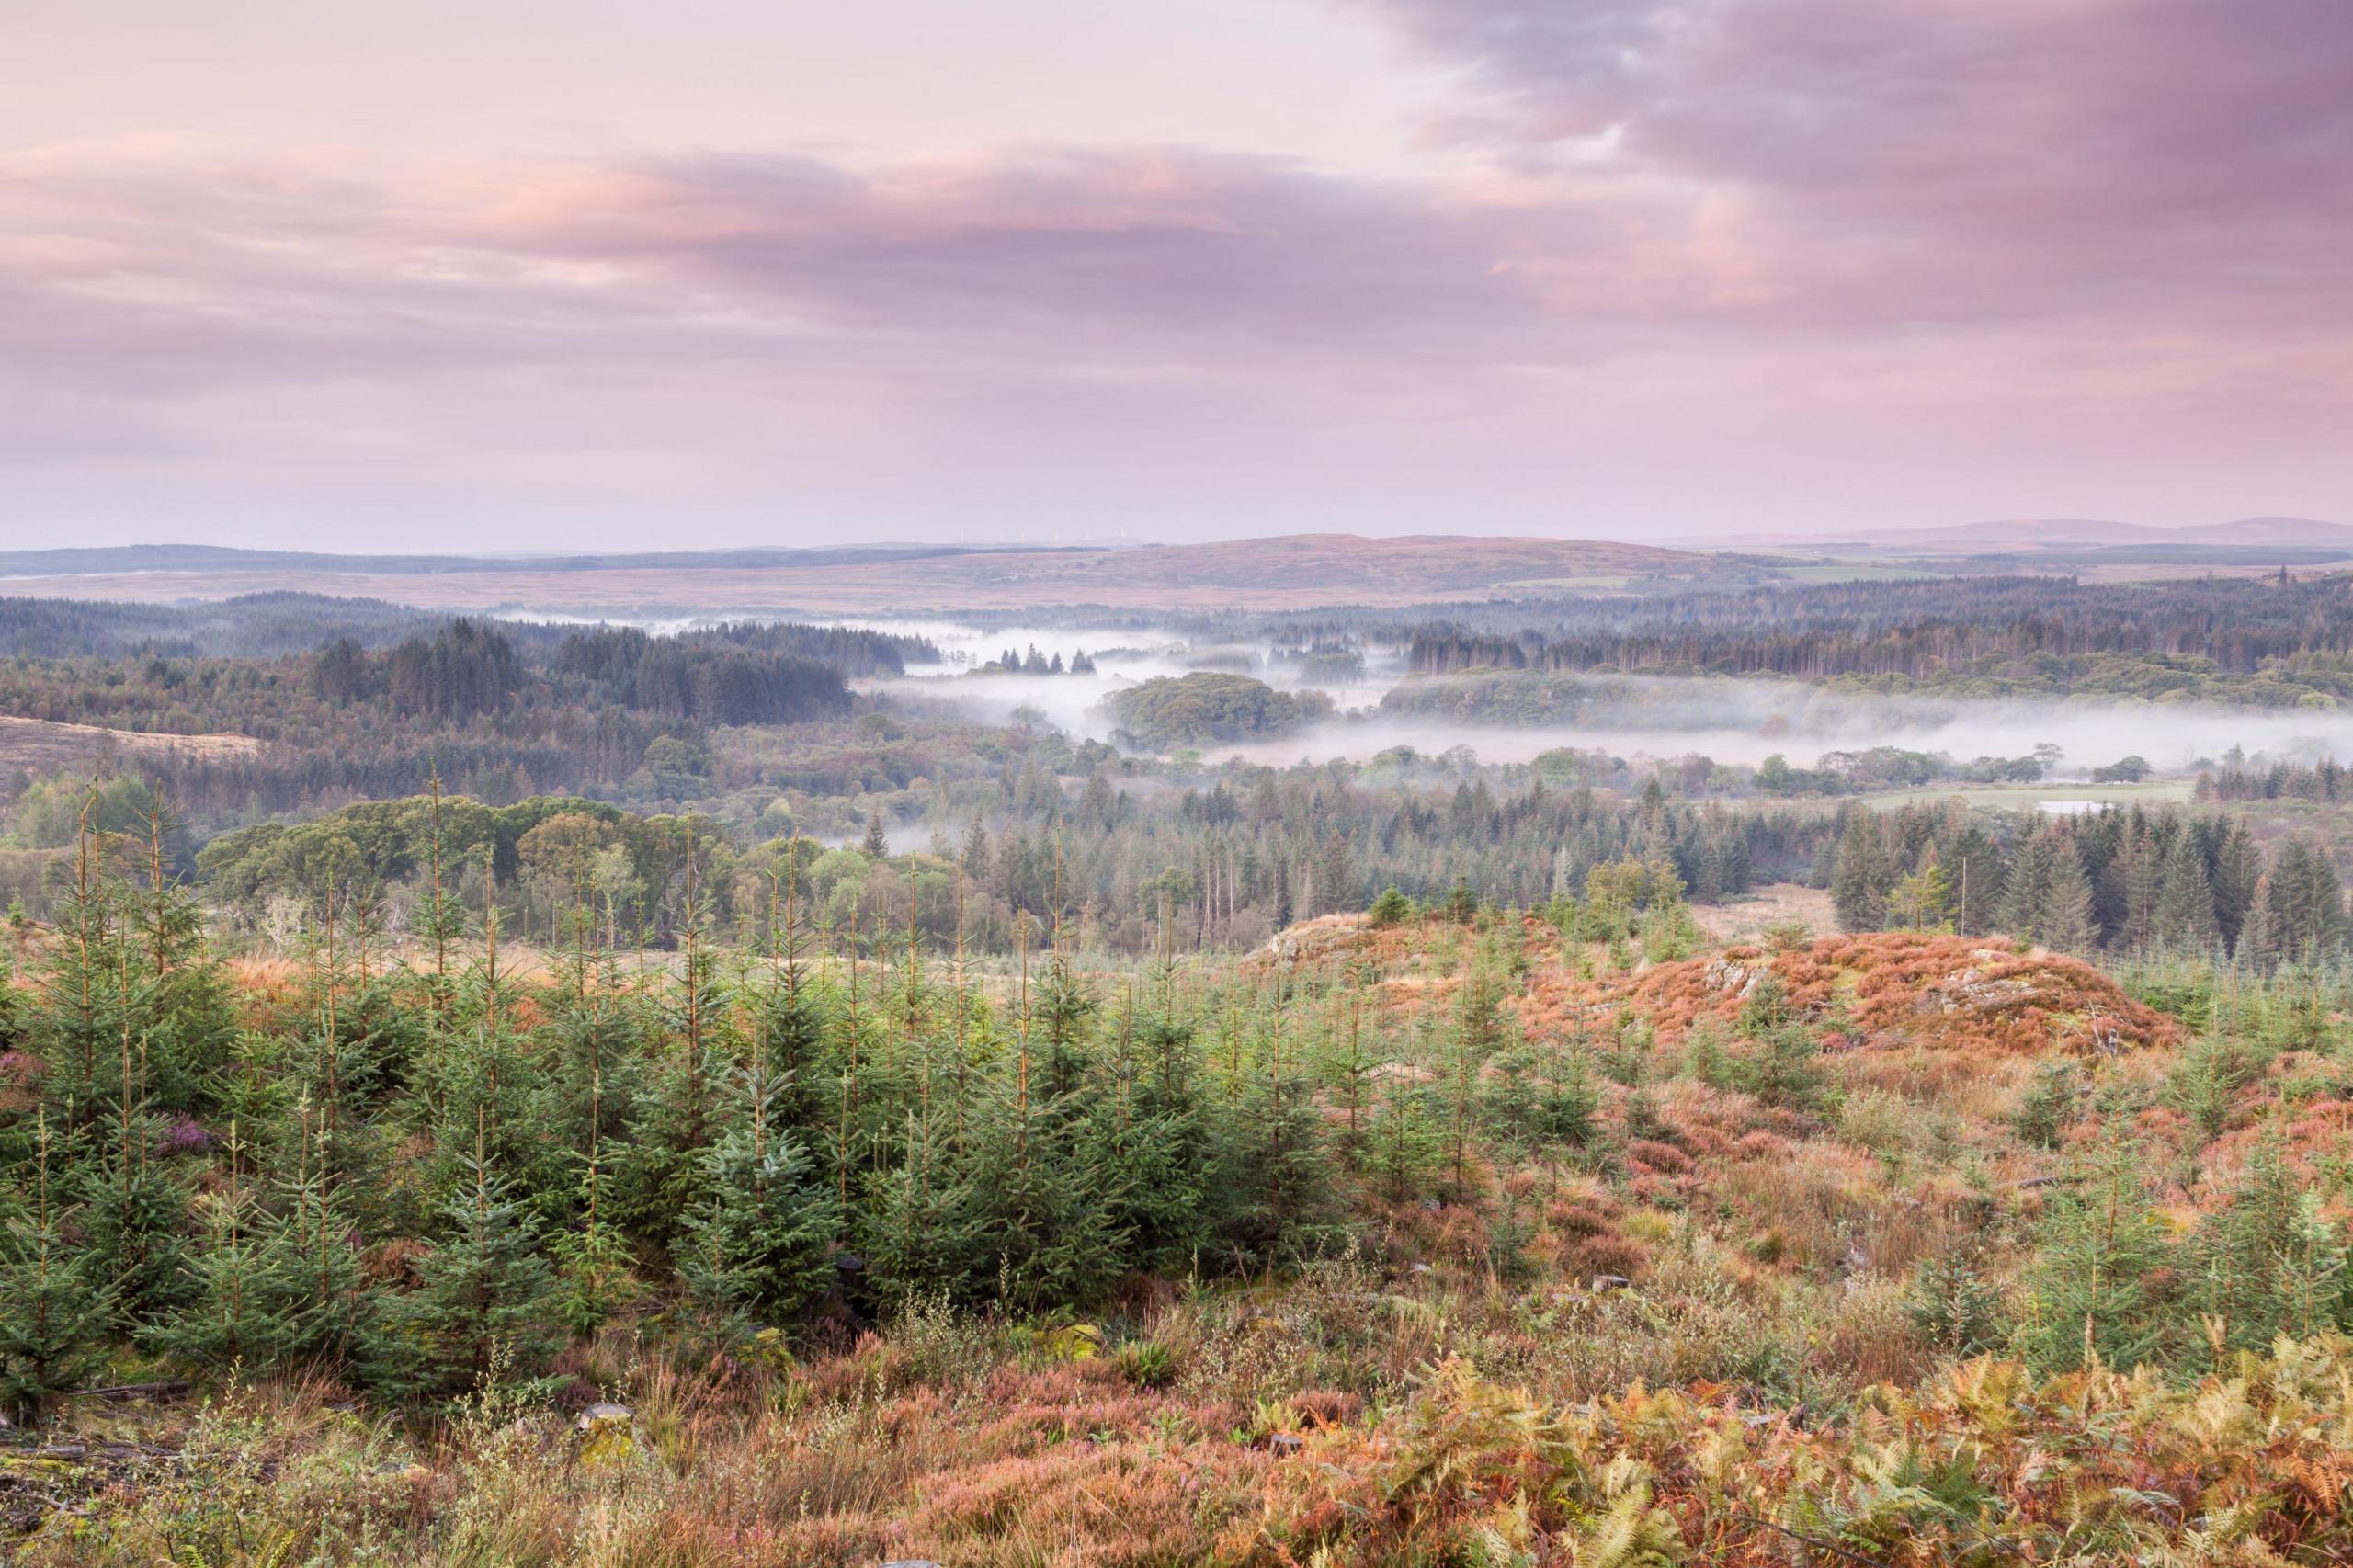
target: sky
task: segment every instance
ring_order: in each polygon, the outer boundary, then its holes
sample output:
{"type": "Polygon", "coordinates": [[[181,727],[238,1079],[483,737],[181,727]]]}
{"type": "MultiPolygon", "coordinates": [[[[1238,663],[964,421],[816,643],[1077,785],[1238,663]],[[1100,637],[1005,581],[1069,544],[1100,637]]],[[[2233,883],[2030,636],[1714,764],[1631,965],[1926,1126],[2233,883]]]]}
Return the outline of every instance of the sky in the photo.
{"type": "Polygon", "coordinates": [[[0,0],[0,545],[203,541],[322,549],[596,549],[956,540],[1183,540],[1301,531],[1507,533],[1643,540],[2085,517],[2183,525],[2261,514],[2353,520],[2353,0],[407,0],[396,8],[335,0],[0,0]]]}

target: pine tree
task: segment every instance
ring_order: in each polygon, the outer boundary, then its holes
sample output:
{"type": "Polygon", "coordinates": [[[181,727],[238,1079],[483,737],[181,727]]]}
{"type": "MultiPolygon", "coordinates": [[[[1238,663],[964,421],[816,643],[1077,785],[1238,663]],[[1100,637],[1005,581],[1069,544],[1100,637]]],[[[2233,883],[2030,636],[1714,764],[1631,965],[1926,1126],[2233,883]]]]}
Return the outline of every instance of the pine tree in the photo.
{"type": "Polygon", "coordinates": [[[1963,935],[1980,935],[1998,926],[2004,879],[2001,855],[1992,837],[1973,822],[1951,841],[1939,858],[1950,873],[1954,926],[1963,935]]]}
{"type": "Polygon", "coordinates": [[[2113,922],[2103,926],[2109,941],[2128,953],[2146,952],[2155,942],[2162,866],[2159,849],[2146,832],[2135,832],[2120,853],[2111,860],[2106,875],[2115,880],[2121,892],[2113,922]]]}
{"type": "Polygon", "coordinates": [[[2064,1132],[2076,1118],[2079,1088],[2076,1068],[2069,1062],[2043,1062],[2021,1096],[2011,1123],[2018,1137],[2028,1144],[2048,1150],[2059,1148],[2064,1132]]]}
{"type": "Polygon", "coordinates": [[[1110,1205],[1120,1191],[1077,1132],[1072,1106],[1022,1100],[1002,1089],[973,1131],[953,1192],[955,1201],[942,1237],[961,1239],[954,1250],[942,1246],[928,1276],[900,1276],[901,1289],[943,1288],[958,1300],[974,1302],[999,1300],[1020,1311],[1095,1300],[1119,1277],[1127,1239],[1115,1226],[1110,1205]]]}
{"type": "Polygon", "coordinates": [[[1037,1039],[1044,1048],[1044,1086],[1048,1098],[1058,1100],[1074,1093],[1091,1062],[1088,1048],[1092,1022],[1099,1005],[1086,981],[1076,973],[1068,955],[1058,944],[1050,960],[1046,973],[1037,989],[1033,1013],[1037,1039]]]}
{"type": "Polygon", "coordinates": [[[188,1304],[148,1336],[153,1346],[180,1365],[200,1372],[220,1372],[234,1367],[253,1375],[290,1362],[307,1302],[308,1272],[287,1246],[288,1232],[265,1221],[247,1179],[246,1165],[250,1152],[233,1121],[224,1148],[226,1186],[206,1202],[205,1241],[188,1258],[194,1286],[188,1304]]]}
{"type": "Polygon", "coordinates": [[[1500,1013],[1502,987],[1498,975],[1483,961],[1475,963],[1464,976],[1458,991],[1448,1078],[1449,1159],[1453,1181],[1457,1188],[1467,1188],[1473,1108],[1485,1064],[1503,1043],[1504,1028],[1500,1013]]]}
{"type": "Polygon", "coordinates": [[[2100,1366],[2127,1370],[2157,1353],[2170,1323],[2151,1283],[2169,1252],[2143,1187],[2142,1152],[2121,1138],[2113,1138],[2087,1161],[2076,1184],[2062,1188],[2047,1212],[2039,1251],[2028,1277],[2032,1306],[2022,1330],[2022,1347],[2030,1362],[2046,1374],[2100,1366]]]}
{"type": "Polygon", "coordinates": [[[2274,1259],[2281,1331],[2302,1340],[2341,1331],[2347,1320],[2348,1289],[2347,1254],[2336,1223],[2323,1211],[2320,1191],[2306,1186],[2296,1193],[2290,1223],[2274,1259]]]}
{"type": "Polygon", "coordinates": [[[1217,1128],[1189,1060],[1183,1070],[1165,1079],[1158,1066],[1172,1047],[1190,1054],[1191,1029],[1185,1022],[1172,1021],[1147,1026],[1133,1036],[1137,1051],[1116,1050],[1106,1065],[1110,1081],[1093,1096],[1082,1143],[1084,1160],[1102,1171],[1110,1194],[1108,1229],[1120,1235],[1133,1267],[1174,1272],[1188,1269],[1215,1243],[1215,1224],[1230,1207],[1218,1195],[1230,1199],[1244,1181],[1225,1164],[1231,1151],[1217,1136],[1217,1128]]]}
{"type": "Polygon", "coordinates": [[[2256,886],[2262,869],[2260,851],[2244,816],[2234,819],[2217,850],[2212,879],[2216,919],[2222,940],[2236,950],[2242,928],[2255,901],[2256,886]]]}
{"type": "Polygon", "coordinates": [[[1850,931],[1877,930],[1886,925],[1887,895],[1896,873],[1877,813],[1866,808],[1850,809],[1839,842],[1830,892],[1841,926],[1850,931]]]}
{"type": "Polygon", "coordinates": [[[1951,929],[1948,915],[1951,893],[1944,869],[1932,855],[1917,870],[1900,880],[1886,899],[1886,919],[1894,928],[1928,931],[1951,929]]]}
{"type": "Polygon", "coordinates": [[[1536,1132],[1546,1144],[1582,1148],[1590,1143],[1597,1133],[1602,1095],[1592,1078],[1587,1051],[1581,1043],[1573,1049],[1556,1048],[1545,1052],[1540,1089],[1537,1098],[1536,1132]]]}
{"type": "Polygon", "coordinates": [[[2154,941],[2162,949],[2178,953],[2206,952],[2213,947],[2220,937],[2213,891],[2210,883],[2204,859],[2193,834],[2177,831],[2164,855],[2152,925],[2154,941]]]}
{"type": "Polygon", "coordinates": [[[2341,884],[2329,857],[2304,841],[2290,840],[2281,845],[2274,864],[2272,915],[2276,928],[2286,937],[2285,955],[2297,963],[2316,964],[2340,957],[2347,944],[2347,920],[2341,884]]]}
{"type": "Polygon", "coordinates": [[[82,807],[71,876],[51,898],[52,924],[58,937],[45,956],[37,976],[40,1002],[31,1030],[38,1051],[46,1062],[43,1088],[51,1104],[74,1108],[77,1124],[97,1115],[107,1100],[108,1085],[104,1076],[121,1030],[129,1025],[117,982],[125,971],[117,900],[107,880],[103,841],[91,825],[96,792],[82,807]]]}
{"type": "Polygon", "coordinates": [[[1458,925],[1469,926],[1475,921],[1479,911],[1479,901],[1467,878],[1459,876],[1446,901],[1445,909],[1446,917],[1458,925]]]}
{"type": "Polygon", "coordinates": [[[631,1252],[620,1231],[605,1218],[602,1202],[603,1172],[593,1156],[582,1174],[578,1190],[582,1218],[579,1228],[556,1233],[550,1238],[549,1250],[555,1266],[552,1311],[557,1320],[576,1336],[590,1335],[638,1293],[631,1252]]]}
{"type": "Polygon", "coordinates": [[[2223,1207],[2204,1219],[2191,1242],[2195,1302],[2200,1318],[2220,1325],[2220,1346],[2261,1352],[2281,1335],[2303,1339],[2341,1327],[2350,1304],[2346,1253],[2334,1224],[2320,1211],[2320,1194],[2296,1178],[2277,1139],[2268,1136],[2257,1146],[2223,1207]]]}
{"type": "Polygon", "coordinates": [[[551,1325],[553,1282],[548,1265],[538,1250],[538,1229],[527,1207],[516,1199],[490,1153],[486,1108],[477,1108],[472,1152],[460,1158],[464,1182],[446,1198],[440,1210],[444,1235],[420,1264],[421,1287],[409,1305],[427,1355],[419,1380],[426,1389],[459,1394],[485,1388],[507,1359],[523,1368],[540,1365],[562,1338],[551,1325]]]}
{"type": "Polygon", "coordinates": [[[860,847],[863,854],[870,859],[879,860],[887,858],[889,852],[887,840],[879,811],[870,812],[863,839],[860,847]]]}
{"type": "Polygon", "coordinates": [[[710,1167],[704,1156],[711,1142],[712,1087],[727,1070],[729,998],[707,930],[710,916],[696,854],[689,841],[680,927],[681,960],[676,984],[656,990],[647,1003],[664,1045],[645,1070],[630,1108],[631,1130],[626,1146],[614,1152],[614,1221],[637,1235],[668,1245],[677,1242],[688,1221],[703,1209],[710,1167]]]}
{"type": "Polygon", "coordinates": [[[2282,962],[2310,965],[2336,958],[2346,947],[2348,926],[2341,885],[2327,857],[2302,841],[2291,839],[2279,844],[2270,864],[2258,880],[2256,895],[2241,935],[2240,954],[2265,967],[2282,962]]]}
{"type": "Polygon", "coordinates": [[[2050,873],[2045,883],[2041,911],[2034,928],[2035,938],[2054,950],[2086,954],[2096,949],[2099,929],[2093,915],[2093,888],[2071,843],[2063,839],[2053,844],[2050,873]]]}
{"type": "Polygon", "coordinates": [[[305,1099],[297,1103],[290,1131],[291,1168],[279,1165],[278,1212],[264,1221],[256,1249],[270,1267],[267,1277],[279,1310],[278,1330],[281,1363],[347,1371],[370,1383],[398,1385],[406,1375],[410,1346],[382,1320],[380,1288],[361,1269],[355,1229],[345,1205],[347,1186],[336,1178],[333,1131],[305,1099]]]}
{"type": "Polygon", "coordinates": [[[2235,958],[2263,972],[2279,964],[2290,939],[2280,927],[2271,873],[2268,868],[2259,877],[2233,950],[2235,958]]]}
{"type": "Polygon", "coordinates": [[[55,1194],[51,1132],[45,1108],[39,1111],[30,1211],[9,1224],[4,1251],[0,1251],[0,1406],[22,1416],[50,1397],[76,1388],[108,1359],[107,1334],[116,1307],[92,1253],[69,1248],[64,1236],[74,1211],[58,1204],[55,1194]]]}
{"type": "Polygon", "coordinates": [[[2054,843],[2045,830],[2028,833],[2018,844],[2004,878],[1995,919],[1999,929],[2015,938],[2032,940],[2042,925],[2048,899],[2054,858],[2054,843]]]}
{"type": "MultiPolygon", "coordinates": [[[[832,1189],[799,1135],[787,1129],[765,1130],[752,1119],[756,1108],[746,1105],[746,1114],[707,1152],[707,1196],[681,1244],[680,1268],[688,1289],[715,1320],[780,1324],[798,1315],[825,1290],[832,1274],[831,1253],[842,1221],[832,1189]]],[[[761,1091],[747,1084],[744,1094],[748,1102],[761,1091]]]]}
{"type": "Polygon", "coordinates": [[[1995,1347],[2002,1297],[1998,1287],[1986,1279],[1968,1256],[1957,1251],[1924,1258],[1915,1270],[1906,1314],[1938,1348],[1957,1355],[1976,1355],[1995,1347]]]}
{"type": "Polygon", "coordinates": [[[1241,1115],[1219,1122],[1212,1200],[1218,1204],[1215,1230],[1233,1264],[1266,1268],[1293,1260],[1302,1238],[1319,1234],[1326,1216],[1329,1168],[1322,1147],[1324,1125],[1304,1067],[1306,1052],[1291,1037],[1296,1003],[1285,994],[1297,980],[1278,968],[1272,1006],[1257,1044],[1256,1067],[1243,1085],[1241,1115]]]}

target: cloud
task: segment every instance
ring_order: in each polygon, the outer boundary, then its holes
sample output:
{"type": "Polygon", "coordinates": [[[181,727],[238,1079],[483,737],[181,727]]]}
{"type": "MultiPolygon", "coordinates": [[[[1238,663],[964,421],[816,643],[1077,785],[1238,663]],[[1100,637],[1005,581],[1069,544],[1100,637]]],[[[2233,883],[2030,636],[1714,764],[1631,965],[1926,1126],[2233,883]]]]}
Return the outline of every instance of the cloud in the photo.
{"type": "Polygon", "coordinates": [[[787,408],[812,442],[913,423],[941,407],[1017,440],[1163,417],[1298,424],[1425,415],[1437,399],[1467,420],[1529,367],[1586,367],[1626,353],[1625,320],[1678,310],[1677,257],[1648,258],[1617,216],[1465,182],[1344,180],[1283,160],[1181,149],[1047,149],[855,170],[807,156],[711,154],[444,167],[350,165],[325,156],[133,146],[74,148],[0,158],[0,330],[13,346],[0,396],[117,401],[140,412],[119,427],[139,449],[278,435],[369,452],[503,440],[530,444],[586,427],[607,443],[660,445],[787,408]]]}
{"type": "Polygon", "coordinates": [[[2063,314],[2273,323],[2325,305],[2341,326],[2353,290],[2343,260],[2353,229],[2353,11],[2334,0],[1361,0],[1430,54],[1468,67],[1472,108],[1436,132],[1555,173],[1589,192],[1628,187],[1677,194],[1691,214],[1715,213],[1756,269],[1756,300],[1823,328],[1914,320],[2004,320],[2063,314]]]}
{"type": "Polygon", "coordinates": [[[461,161],[153,138],[0,152],[0,457],[28,494],[104,495],[143,475],[138,506],[197,496],[481,495],[492,509],[540,494],[762,508],[779,494],[894,528],[971,511],[990,486],[996,517],[1125,531],[1145,515],[1231,530],[1336,524],[1676,530],[1851,522],[1932,491],[1922,523],[1997,513],[2353,509],[2353,463],[2329,438],[2353,403],[2353,7],[2334,0],[1344,0],[1376,14],[1458,83],[1453,108],[1427,131],[1449,150],[1410,176],[1339,175],[1271,150],[1051,145],[895,160],[742,149],[461,161]]]}
{"type": "Polygon", "coordinates": [[[267,372],[284,352],[320,369],[345,358],[363,371],[409,347],[466,366],[489,352],[563,358],[606,345],[638,352],[640,329],[657,322],[689,354],[733,336],[747,352],[790,354],[829,335],[1019,341],[1045,352],[1114,358],[1154,337],[1210,356],[1240,348],[1403,347],[1476,356],[1527,323],[1532,302],[1506,263],[1529,239],[1518,217],[1483,216],[1427,190],[1381,188],[1320,177],[1276,161],[1174,152],[1053,152],[854,175],[805,157],[722,156],[327,176],[285,162],[171,162],[97,151],[0,161],[0,307],[29,339],[103,372],[113,356],[137,355],[142,376],[179,360],[194,374],[267,372]]]}

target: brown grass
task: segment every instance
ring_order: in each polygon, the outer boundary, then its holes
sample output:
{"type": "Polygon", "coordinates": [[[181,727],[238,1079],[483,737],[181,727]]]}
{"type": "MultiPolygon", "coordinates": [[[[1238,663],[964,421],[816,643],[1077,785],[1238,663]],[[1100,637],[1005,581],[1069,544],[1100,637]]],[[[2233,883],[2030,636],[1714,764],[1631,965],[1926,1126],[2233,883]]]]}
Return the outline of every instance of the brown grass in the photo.
{"type": "Polygon", "coordinates": [[[257,754],[265,744],[254,737],[234,733],[184,735],[144,733],[4,715],[0,715],[0,774],[20,769],[35,776],[89,767],[118,752],[136,756],[178,752],[214,760],[257,754]]]}

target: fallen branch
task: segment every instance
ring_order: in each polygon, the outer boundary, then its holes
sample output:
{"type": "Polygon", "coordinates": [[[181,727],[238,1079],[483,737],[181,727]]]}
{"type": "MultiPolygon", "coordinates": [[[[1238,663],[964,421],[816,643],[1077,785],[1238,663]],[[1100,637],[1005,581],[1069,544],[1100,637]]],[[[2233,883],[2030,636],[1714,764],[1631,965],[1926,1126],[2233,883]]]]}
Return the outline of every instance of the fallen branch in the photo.
{"type": "Polygon", "coordinates": [[[117,1400],[153,1397],[165,1397],[185,1392],[190,1388],[188,1380],[162,1381],[73,1391],[64,1397],[117,1400]]]}

